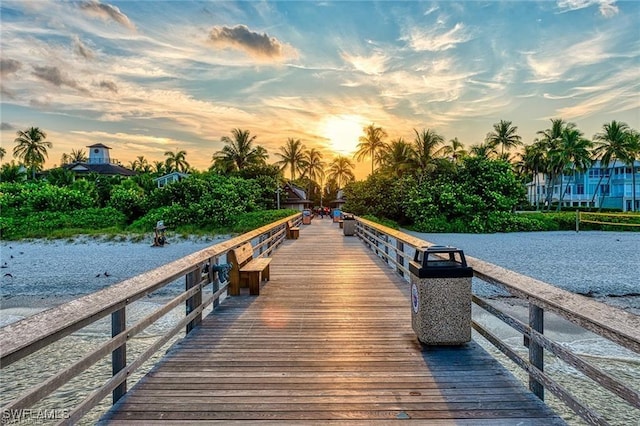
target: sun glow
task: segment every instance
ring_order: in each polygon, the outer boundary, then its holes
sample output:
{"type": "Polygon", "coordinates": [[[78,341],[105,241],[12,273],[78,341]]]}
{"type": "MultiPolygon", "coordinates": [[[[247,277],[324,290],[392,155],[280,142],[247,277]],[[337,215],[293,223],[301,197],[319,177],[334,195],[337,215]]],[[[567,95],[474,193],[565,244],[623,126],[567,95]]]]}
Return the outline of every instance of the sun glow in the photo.
{"type": "Polygon", "coordinates": [[[359,137],[363,135],[363,118],[353,115],[336,115],[325,118],[322,128],[322,133],[330,142],[331,149],[337,153],[343,155],[352,155],[357,149],[358,142],[359,137]]]}

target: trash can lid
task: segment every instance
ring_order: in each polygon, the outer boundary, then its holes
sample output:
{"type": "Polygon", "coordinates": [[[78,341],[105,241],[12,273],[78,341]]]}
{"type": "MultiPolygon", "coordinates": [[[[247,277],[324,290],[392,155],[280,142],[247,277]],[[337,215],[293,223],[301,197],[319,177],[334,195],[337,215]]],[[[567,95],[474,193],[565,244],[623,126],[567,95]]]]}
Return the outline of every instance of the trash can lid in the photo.
{"type": "Polygon", "coordinates": [[[421,278],[442,278],[473,277],[473,269],[467,265],[463,250],[449,246],[430,246],[430,247],[417,249],[414,257],[414,261],[410,262],[410,271],[415,275],[421,278]]]}

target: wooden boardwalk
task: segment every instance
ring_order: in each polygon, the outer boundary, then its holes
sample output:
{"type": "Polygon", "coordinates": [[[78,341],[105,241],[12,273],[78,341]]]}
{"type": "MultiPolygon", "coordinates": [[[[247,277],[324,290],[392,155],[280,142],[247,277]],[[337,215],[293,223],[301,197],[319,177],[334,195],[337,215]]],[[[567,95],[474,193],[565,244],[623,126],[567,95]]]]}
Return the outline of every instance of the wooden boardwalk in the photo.
{"type": "Polygon", "coordinates": [[[242,295],[225,301],[217,311],[203,320],[202,326],[182,341],[105,416],[103,422],[108,424],[169,422],[173,423],[272,424],[387,424],[393,421],[414,421],[421,424],[565,424],[480,347],[473,342],[458,348],[422,348],[411,328],[409,285],[393,272],[355,237],[344,237],[340,228],[328,219],[314,219],[312,225],[302,225],[299,239],[287,241],[275,252],[271,267],[271,281],[262,285],[260,297],[251,297],[244,288],[242,295]]]}

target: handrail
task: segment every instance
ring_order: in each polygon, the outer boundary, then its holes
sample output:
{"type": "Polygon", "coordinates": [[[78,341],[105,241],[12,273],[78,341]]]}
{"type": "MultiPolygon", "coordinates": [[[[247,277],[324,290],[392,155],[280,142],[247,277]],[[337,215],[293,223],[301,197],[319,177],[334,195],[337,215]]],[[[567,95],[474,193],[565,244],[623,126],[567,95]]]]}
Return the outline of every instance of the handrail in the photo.
{"type": "Polygon", "coordinates": [[[286,238],[286,223],[291,220],[298,225],[302,219],[301,214],[295,214],[231,239],[204,249],[99,291],[81,297],[6,326],[0,329],[0,365],[2,369],[111,314],[112,318],[112,338],[73,364],[24,392],[1,408],[3,413],[15,413],[30,407],[108,355],[112,352],[113,377],[90,395],[63,419],[63,424],[74,424],[113,390],[114,402],[126,392],[126,378],[148,359],[164,344],[183,329],[187,333],[200,322],[203,310],[213,303],[216,307],[228,284],[221,283],[214,268],[229,251],[248,242],[252,243],[257,256],[269,256],[286,238]],[[134,361],[126,363],[126,342],[182,303],[186,303],[187,311],[185,316],[171,329],[134,361]],[[185,291],[146,317],[126,327],[126,308],[134,302],[175,281],[185,276],[185,291]],[[208,285],[213,285],[212,293],[203,299],[203,288],[208,285]]]}
{"type": "MultiPolygon", "coordinates": [[[[632,407],[640,408],[640,392],[591,364],[575,353],[544,335],[544,312],[549,311],[577,325],[636,353],[640,353],[640,317],[597,301],[561,289],[541,281],[466,255],[467,264],[473,268],[475,277],[505,290],[511,295],[529,303],[529,323],[525,324],[477,295],[472,295],[472,302],[502,321],[523,335],[524,345],[528,347],[529,358],[525,359],[498,337],[474,319],[470,326],[525,371],[529,376],[529,389],[540,398],[544,400],[544,389],[548,389],[589,424],[608,424],[604,417],[580,401],[544,371],[542,352],[546,350],[594,381],[598,385],[616,395],[632,407]]],[[[432,243],[356,216],[356,236],[403,277],[409,281],[410,275],[407,266],[417,248],[430,247],[432,243]]]]}

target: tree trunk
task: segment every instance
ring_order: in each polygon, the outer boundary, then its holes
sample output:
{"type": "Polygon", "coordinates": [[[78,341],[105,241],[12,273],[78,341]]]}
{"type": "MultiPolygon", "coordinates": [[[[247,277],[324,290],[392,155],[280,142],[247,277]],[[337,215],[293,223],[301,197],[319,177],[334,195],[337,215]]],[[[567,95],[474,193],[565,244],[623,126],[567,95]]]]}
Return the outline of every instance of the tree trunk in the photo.
{"type": "Polygon", "coordinates": [[[568,182],[567,185],[564,190],[563,192],[564,173],[560,173],[560,188],[559,200],[558,205],[556,211],[559,212],[561,211],[563,201],[566,189],[568,188],[568,182]]]}
{"type": "Polygon", "coordinates": [[[597,196],[598,190],[602,181],[603,177],[602,175],[601,175],[599,180],[594,191],[592,198],[591,203],[594,203],[597,196]]]}
{"type": "Polygon", "coordinates": [[[636,177],[635,168],[635,160],[633,160],[631,164],[632,165],[631,169],[632,173],[632,206],[631,211],[634,212],[636,211],[635,205],[636,205],[636,183],[635,175],[636,177]]]}
{"type": "MultiPolygon", "coordinates": [[[[609,174],[607,184],[609,186],[609,190],[611,189],[610,186],[611,177],[613,170],[613,166],[612,168],[608,168],[609,172],[609,174]]],[[[602,207],[603,201],[605,197],[604,193],[603,193],[600,198],[600,202],[599,204],[598,211],[601,211],[602,207]]],[[[614,164],[615,166],[615,161],[614,164]]]]}

